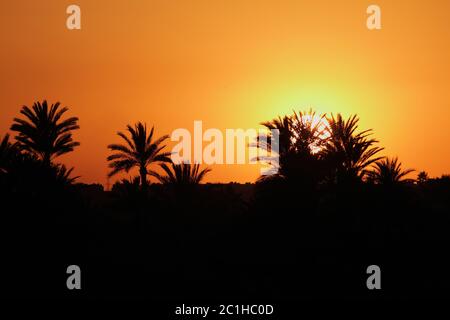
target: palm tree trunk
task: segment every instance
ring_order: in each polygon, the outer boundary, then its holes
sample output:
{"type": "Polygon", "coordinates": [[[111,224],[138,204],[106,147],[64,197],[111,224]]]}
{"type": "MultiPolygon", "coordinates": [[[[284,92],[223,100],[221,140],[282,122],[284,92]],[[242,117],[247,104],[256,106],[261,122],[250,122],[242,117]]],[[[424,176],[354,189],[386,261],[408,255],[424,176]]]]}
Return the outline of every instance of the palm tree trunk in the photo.
{"type": "Polygon", "coordinates": [[[147,171],[146,167],[142,165],[140,168],[140,177],[141,187],[143,190],[146,189],[147,185],[147,181],[146,179],[147,175],[147,171]]]}
{"type": "Polygon", "coordinates": [[[43,165],[46,167],[50,167],[51,163],[51,155],[49,153],[45,153],[43,159],[43,165]]]}

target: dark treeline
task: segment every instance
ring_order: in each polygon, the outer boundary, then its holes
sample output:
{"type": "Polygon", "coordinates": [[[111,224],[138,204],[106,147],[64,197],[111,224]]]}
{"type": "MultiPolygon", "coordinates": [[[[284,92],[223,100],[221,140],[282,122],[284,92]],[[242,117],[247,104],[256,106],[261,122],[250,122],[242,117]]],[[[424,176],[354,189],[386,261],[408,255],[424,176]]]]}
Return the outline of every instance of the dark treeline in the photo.
{"type": "MultiPolygon", "coordinates": [[[[50,105],[45,101],[21,109],[21,118],[15,118],[11,127],[14,137],[5,134],[0,141],[0,188],[2,211],[3,276],[7,279],[1,289],[8,296],[102,298],[149,298],[158,300],[209,299],[264,299],[268,301],[291,300],[303,298],[391,298],[448,297],[447,261],[450,220],[450,175],[430,179],[426,173],[403,168],[398,158],[385,158],[371,130],[359,131],[356,115],[344,120],[341,115],[326,117],[313,112],[297,113],[262,123],[266,128],[280,130],[278,174],[261,177],[255,184],[200,184],[211,169],[189,164],[172,164],[164,143],[168,136],[155,137],[155,130],[140,122],[118,134],[121,143],[108,145],[111,154],[108,158],[111,177],[122,172],[138,171],[137,177],[117,181],[110,191],[104,191],[103,186],[78,183],[73,171],[56,162],[59,156],[73,151],[80,143],[73,141],[72,132],[79,129],[77,117],[63,118],[67,110],[58,104],[50,105]],[[82,272],[82,291],[76,292],[66,289],[66,267],[73,264],[80,265],[82,272]],[[382,269],[382,291],[369,291],[366,286],[366,268],[374,263],[382,269]]],[[[259,148],[271,149],[270,140],[259,138],[259,148]]]]}

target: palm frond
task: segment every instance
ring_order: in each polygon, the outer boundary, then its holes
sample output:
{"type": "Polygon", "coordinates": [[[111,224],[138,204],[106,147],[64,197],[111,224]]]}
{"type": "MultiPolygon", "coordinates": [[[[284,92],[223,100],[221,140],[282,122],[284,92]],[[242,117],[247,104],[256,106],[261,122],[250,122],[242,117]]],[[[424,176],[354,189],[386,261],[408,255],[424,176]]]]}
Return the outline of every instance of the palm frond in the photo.
{"type": "Polygon", "coordinates": [[[154,127],[148,132],[146,124],[139,122],[133,126],[129,125],[125,126],[129,135],[118,131],[117,135],[125,141],[125,145],[119,144],[111,144],[107,147],[114,153],[106,158],[110,162],[109,167],[113,169],[109,174],[110,177],[115,175],[122,171],[128,172],[133,168],[139,169],[141,182],[141,186],[143,187],[148,184],[146,176],[148,175],[157,177],[153,171],[146,168],[154,163],[167,162],[171,159],[167,157],[171,154],[162,152],[165,146],[160,144],[169,137],[165,135],[153,141],[154,131],[154,127]]]}

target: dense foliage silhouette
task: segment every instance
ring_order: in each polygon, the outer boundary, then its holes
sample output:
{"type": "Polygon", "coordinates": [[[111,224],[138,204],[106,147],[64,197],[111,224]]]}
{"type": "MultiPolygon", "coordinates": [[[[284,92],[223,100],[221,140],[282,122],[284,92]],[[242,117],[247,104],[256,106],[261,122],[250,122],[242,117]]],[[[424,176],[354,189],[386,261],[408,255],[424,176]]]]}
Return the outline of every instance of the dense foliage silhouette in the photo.
{"type": "MultiPolygon", "coordinates": [[[[267,129],[280,129],[279,166],[276,174],[262,177],[255,183],[200,184],[210,169],[194,164],[170,164],[169,152],[163,152],[165,136],[155,139],[153,127],[149,132],[143,122],[127,127],[128,135],[118,132],[125,144],[109,144],[110,177],[123,171],[132,175],[127,179],[119,179],[110,190],[104,190],[102,185],[77,183],[72,170],[56,162],[57,156],[72,151],[78,144],[72,141],[71,131],[77,129],[76,118],[59,121],[66,108],[58,109],[59,103],[48,107],[45,101],[20,111],[30,120],[16,120],[11,130],[20,132],[13,141],[6,132],[0,140],[0,189],[2,208],[2,242],[5,246],[3,272],[6,278],[1,288],[11,296],[78,298],[150,298],[155,300],[212,299],[263,299],[267,301],[288,301],[307,298],[352,298],[356,299],[448,297],[447,289],[450,284],[445,274],[449,266],[446,256],[449,241],[450,213],[450,175],[434,178],[421,171],[414,180],[411,171],[403,169],[398,159],[381,157],[382,148],[369,130],[359,131],[357,115],[349,117],[318,115],[314,111],[298,112],[262,123],[267,129]],[[67,265],[78,264],[83,272],[83,289],[79,292],[68,291],[65,286],[67,265]],[[382,291],[374,292],[366,289],[366,267],[373,264],[380,265],[382,272],[382,291]],[[33,271],[33,286],[29,280],[30,267],[33,271]]],[[[270,142],[264,136],[256,142],[260,148],[271,149],[270,142]]]]}

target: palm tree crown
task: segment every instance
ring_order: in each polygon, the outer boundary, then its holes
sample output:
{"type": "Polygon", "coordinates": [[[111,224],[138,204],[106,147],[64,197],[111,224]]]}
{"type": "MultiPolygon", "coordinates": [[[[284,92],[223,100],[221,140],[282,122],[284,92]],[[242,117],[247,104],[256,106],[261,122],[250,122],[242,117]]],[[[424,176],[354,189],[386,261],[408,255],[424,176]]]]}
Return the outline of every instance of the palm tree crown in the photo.
{"type": "MultiPolygon", "coordinates": [[[[279,117],[270,121],[260,123],[269,130],[278,130],[279,136],[278,146],[280,157],[288,153],[293,147],[292,122],[291,116],[284,116],[283,118],[279,117]]],[[[269,151],[272,149],[271,142],[271,133],[265,134],[258,137],[256,146],[265,150],[269,151]]]]}
{"type": "Polygon", "coordinates": [[[39,158],[45,164],[49,165],[52,159],[69,152],[73,151],[75,147],[81,144],[72,140],[72,131],[79,129],[77,117],[72,117],[65,120],[61,120],[62,115],[69,109],[66,107],[60,108],[60,103],[58,102],[49,107],[45,99],[42,103],[38,102],[34,103],[31,109],[27,106],[23,106],[20,113],[24,115],[27,119],[14,118],[14,123],[10,130],[18,132],[16,139],[21,149],[33,154],[39,158]]]}
{"type": "MultiPolygon", "coordinates": [[[[261,123],[264,126],[269,130],[278,130],[279,136],[278,147],[279,163],[278,172],[274,177],[293,179],[302,179],[306,177],[310,178],[311,167],[318,167],[320,160],[320,153],[328,138],[324,125],[324,121],[325,115],[317,115],[311,108],[309,111],[301,112],[295,112],[289,116],[279,117],[270,121],[261,123]]],[[[264,150],[269,151],[273,148],[272,144],[271,133],[259,135],[256,146],[264,150]]],[[[262,176],[259,180],[264,180],[274,178],[270,176],[262,176]]],[[[258,158],[260,161],[265,159],[258,158]]],[[[313,179],[318,179],[318,176],[313,179]]]]}
{"type": "Polygon", "coordinates": [[[74,169],[73,167],[69,169],[64,165],[60,164],[54,167],[55,173],[55,181],[61,185],[70,185],[74,183],[80,176],[71,177],[71,175],[74,169]]]}
{"type": "Polygon", "coordinates": [[[424,171],[420,171],[422,172],[419,172],[416,180],[417,183],[422,184],[428,181],[429,179],[428,173],[424,171]]]}
{"type": "Polygon", "coordinates": [[[14,144],[9,141],[10,136],[8,135],[10,134],[5,134],[0,143],[0,173],[6,173],[8,170],[8,168],[12,159],[17,152],[17,145],[15,142],[14,144]]]}
{"type": "Polygon", "coordinates": [[[333,115],[328,120],[330,135],[324,150],[325,155],[335,163],[337,179],[345,179],[346,181],[363,178],[366,173],[366,168],[384,157],[373,157],[384,148],[374,146],[378,141],[369,137],[372,133],[371,129],[356,133],[358,126],[359,119],[355,114],[345,121],[341,114],[337,114],[336,119],[333,115]]]}
{"type": "Polygon", "coordinates": [[[206,168],[200,171],[200,164],[195,164],[183,163],[177,164],[171,163],[171,168],[164,163],[160,164],[167,176],[162,176],[157,173],[151,174],[156,177],[159,181],[165,184],[188,185],[192,185],[199,184],[203,179],[207,173],[211,171],[211,168],[206,168]]]}
{"type": "Polygon", "coordinates": [[[391,158],[386,158],[376,162],[374,165],[374,170],[369,173],[369,179],[374,182],[378,184],[387,185],[392,185],[401,182],[406,181],[402,179],[407,175],[416,170],[412,169],[408,169],[404,170],[401,167],[401,162],[399,162],[397,157],[390,159],[391,158]]]}
{"type": "Polygon", "coordinates": [[[145,187],[147,184],[147,175],[154,172],[148,170],[148,166],[153,163],[170,162],[169,152],[161,152],[166,147],[161,143],[169,137],[165,135],[153,141],[154,130],[153,126],[149,133],[145,124],[139,122],[133,127],[128,124],[127,129],[130,135],[130,138],[122,132],[117,133],[127,144],[112,144],[108,145],[108,148],[115,153],[111,155],[106,159],[110,162],[108,166],[112,169],[108,176],[111,177],[122,171],[129,172],[132,168],[137,167],[139,170],[141,181],[141,187],[145,187]]]}

